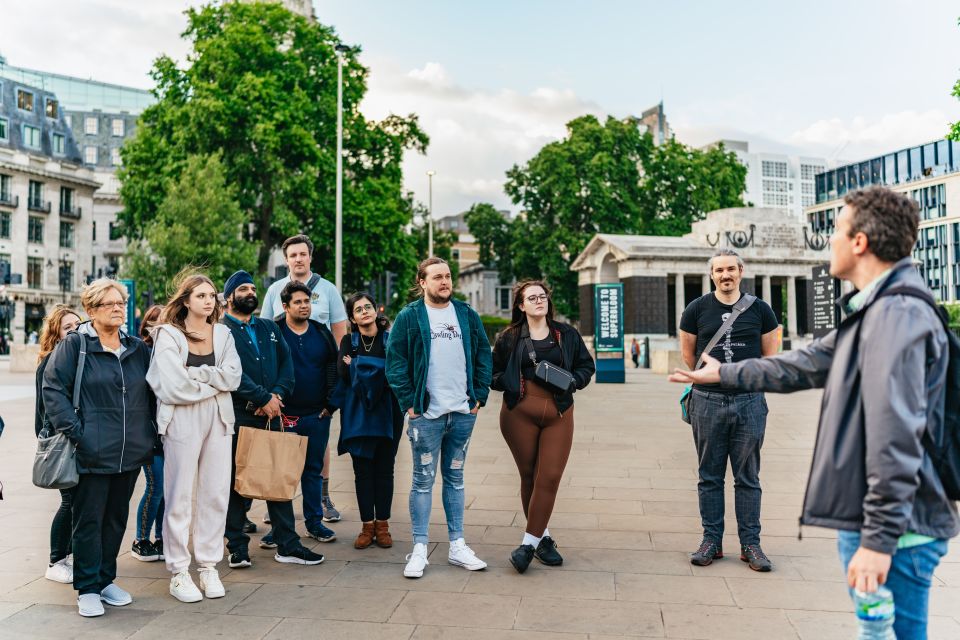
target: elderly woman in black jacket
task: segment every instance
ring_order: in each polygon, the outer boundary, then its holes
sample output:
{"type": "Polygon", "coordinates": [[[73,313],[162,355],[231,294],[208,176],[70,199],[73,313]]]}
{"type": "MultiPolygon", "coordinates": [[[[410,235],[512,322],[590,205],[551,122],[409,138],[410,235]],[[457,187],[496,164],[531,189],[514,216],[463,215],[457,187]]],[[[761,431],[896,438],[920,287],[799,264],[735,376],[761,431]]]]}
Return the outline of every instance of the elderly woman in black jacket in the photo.
{"type": "Polygon", "coordinates": [[[131,595],[115,584],[117,558],[128,518],[129,504],[141,466],[151,461],[156,437],[154,421],[155,401],[145,379],[150,359],[149,351],[141,340],[122,332],[128,295],[124,286],[112,280],[100,279],[84,287],[81,302],[91,322],[82,324],[56,347],[44,372],[42,390],[47,419],[55,430],[65,433],[76,446],[79,481],[73,496],[74,589],[78,591],[79,614],[86,617],[104,615],[102,601],[115,607],[132,603],[131,595]],[[74,386],[80,384],[79,407],[75,412],[73,404],[74,386]]]}

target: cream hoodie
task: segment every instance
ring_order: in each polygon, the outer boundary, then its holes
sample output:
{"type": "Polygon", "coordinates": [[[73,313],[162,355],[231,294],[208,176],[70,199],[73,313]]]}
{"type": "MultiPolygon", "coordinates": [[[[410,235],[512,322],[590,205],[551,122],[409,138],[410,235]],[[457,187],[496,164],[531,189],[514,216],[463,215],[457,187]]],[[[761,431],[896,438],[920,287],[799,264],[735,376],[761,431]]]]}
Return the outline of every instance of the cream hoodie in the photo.
{"type": "Polygon", "coordinates": [[[234,434],[235,416],[230,392],[238,388],[242,373],[242,367],[230,329],[219,323],[214,325],[213,343],[216,362],[215,366],[186,367],[189,351],[187,338],[180,330],[170,324],[158,326],[154,333],[154,343],[151,362],[146,379],[156,395],[158,404],[157,415],[158,432],[163,435],[174,416],[176,406],[193,404],[212,397],[216,398],[221,420],[225,424],[227,434],[234,434]]]}

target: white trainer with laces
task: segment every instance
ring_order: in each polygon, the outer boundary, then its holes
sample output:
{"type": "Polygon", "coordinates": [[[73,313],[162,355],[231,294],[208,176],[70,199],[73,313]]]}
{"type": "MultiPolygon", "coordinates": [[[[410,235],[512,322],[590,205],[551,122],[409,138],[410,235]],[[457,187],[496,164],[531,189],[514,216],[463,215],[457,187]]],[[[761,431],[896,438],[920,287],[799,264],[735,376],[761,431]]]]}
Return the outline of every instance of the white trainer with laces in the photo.
{"type": "Polygon", "coordinates": [[[416,543],[412,552],[406,556],[407,563],[402,574],[408,578],[419,578],[423,576],[424,570],[429,563],[427,559],[427,545],[422,543],[416,543]]]}
{"type": "Polygon", "coordinates": [[[172,576],[169,589],[170,594],[181,602],[190,603],[201,601],[203,599],[203,595],[193,582],[188,570],[184,570],[172,576]]]}
{"type": "Polygon", "coordinates": [[[45,574],[45,578],[52,581],[65,584],[72,584],[73,580],[73,568],[69,561],[69,556],[47,567],[45,574]]]}
{"type": "Polygon", "coordinates": [[[487,567],[487,563],[479,559],[472,550],[466,544],[464,538],[460,538],[450,543],[450,548],[448,558],[450,564],[463,567],[471,571],[481,570],[487,567]]]}
{"type": "Polygon", "coordinates": [[[219,577],[218,571],[214,568],[208,568],[204,567],[199,569],[199,575],[200,587],[203,591],[206,598],[214,599],[215,598],[220,598],[225,596],[225,589],[219,577]]]}

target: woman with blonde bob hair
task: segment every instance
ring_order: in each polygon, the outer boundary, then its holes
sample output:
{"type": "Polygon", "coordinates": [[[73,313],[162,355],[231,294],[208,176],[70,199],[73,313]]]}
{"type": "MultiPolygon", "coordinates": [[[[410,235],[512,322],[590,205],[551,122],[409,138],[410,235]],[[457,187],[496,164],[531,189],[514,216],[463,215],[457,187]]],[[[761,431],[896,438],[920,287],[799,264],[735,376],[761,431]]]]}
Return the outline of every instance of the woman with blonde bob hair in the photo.
{"type": "Polygon", "coordinates": [[[131,595],[115,584],[118,556],[129,514],[129,505],[141,467],[151,460],[156,438],[153,397],[145,379],[150,359],[149,350],[139,338],[120,331],[126,320],[127,290],[115,281],[103,277],[84,287],[81,300],[90,322],[82,323],[56,346],[43,375],[42,394],[48,420],[54,429],[65,434],[76,446],[79,483],[74,489],[72,515],[73,529],[73,586],[78,592],[79,615],[90,617],[104,615],[103,601],[115,607],[132,603],[131,595]],[[74,406],[75,390],[79,403],[74,406]]]}
{"type": "Polygon", "coordinates": [[[154,336],[153,357],[147,378],[156,395],[158,432],[162,435],[164,455],[164,555],[167,568],[172,574],[169,593],[181,602],[197,602],[203,599],[224,597],[225,591],[215,566],[223,557],[223,537],[232,477],[231,460],[235,417],[230,393],[240,385],[242,369],[230,329],[218,322],[223,312],[214,284],[206,275],[188,270],[178,275],[176,292],[164,309],[154,336]],[[191,529],[193,488],[197,483],[197,513],[193,523],[193,548],[199,568],[200,590],[194,583],[189,572],[191,557],[188,546],[191,529]]]}
{"type": "MultiPolygon", "coordinates": [[[[36,397],[35,432],[38,438],[44,430],[51,435],[52,429],[46,419],[42,393],[42,384],[44,372],[51,353],[60,341],[71,331],[75,330],[81,322],[80,313],[65,305],[57,305],[45,319],[40,334],[40,348],[36,373],[36,397]]],[[[71,516],[73,488],[60,490],[61,504],[53,519],[50,537],[51,546],[50,561],[44,576],[49,580],[69,584],[73,582],[73,570],[71,552],[72,529],[71,516]]]]}

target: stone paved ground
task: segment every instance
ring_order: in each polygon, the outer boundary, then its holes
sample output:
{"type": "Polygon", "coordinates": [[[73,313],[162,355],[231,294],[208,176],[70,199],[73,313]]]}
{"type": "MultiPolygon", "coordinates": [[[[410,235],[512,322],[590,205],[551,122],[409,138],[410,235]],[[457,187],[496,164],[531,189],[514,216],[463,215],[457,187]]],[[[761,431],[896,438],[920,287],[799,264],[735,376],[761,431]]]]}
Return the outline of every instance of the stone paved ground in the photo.
{"type": "MultiPolygon", "coordinates": [[[[550,527],[567,561],[562,568],[547,568],[535,562],[524,576],[516,575],[506,558],[524,532],[515,468],[498,429],[499,396],[480,415],[467,464],[467,541],[491,567],[475,574],[446,564],[447,543],[431,544],[431,564],[422,580],[404,580],[400,571],[411,540],[406,503],[411,454],[404,443],[398,460],[393,549],[353,550],[352,540],[359,528],[348,458],[333,461],[334,498],[345,520],[333,526],[341,538],[330,545],[303,539],[328,557],[320,567],[280,566],[254,544],[252,569],[221,569],[228,592],[226,597],[187,606],[167,595],[168,576],[161,563],[143,564],[128,554],[132,527],[119,562],[119,584],[134,594],[134,604],[89,621],[76,615],[73,589],[43,579],[51,517],[57,505],[57,493],[36,489],[28,481],[32,450],[32,376],[10,375],[0,363],[0,409],[9,426],[0,442],[0,471],[5,500],[0,503],[0,638],[177,638],[358,638],[473,639],[661,637],[673,638],[848,639],[855,631],[831,532],[805,527],[803,541],[797,540],[797,520],[810,455],[819,395],[813,392],[769,398],[771,410],[763,456],[763,544],[776,565],[773,574],[754,574],[733,555],[707,568],[691,567],[686,555],[699,541],[695,461],[689,428],[676,417],[678,388],[647,372],[629,371],[627,385],[592,385],[578,396],[575,446],[550,527]]],[[[960,638],[960,553],[953,552],[937,571],[931,604],[931,639],[960,638]]],[[[438,491],[431,534],[438,542],[446,539],[438,491]]],[[[725,549],[736,552],[735,523],[728,519],[725,549]]],[[[259,521],[264,508],[259,502],[253,516],[259,521]]]]}

